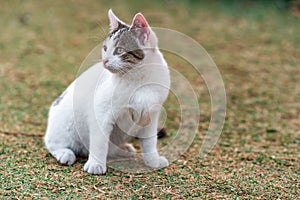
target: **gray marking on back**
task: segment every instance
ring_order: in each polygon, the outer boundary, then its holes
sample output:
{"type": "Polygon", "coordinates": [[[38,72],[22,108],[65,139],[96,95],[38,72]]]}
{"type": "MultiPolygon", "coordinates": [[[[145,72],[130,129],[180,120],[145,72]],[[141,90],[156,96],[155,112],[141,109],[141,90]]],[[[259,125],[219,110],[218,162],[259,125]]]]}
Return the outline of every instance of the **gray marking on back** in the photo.
{"type": "Polygon", "coordinates": [[[67,93],[67,91],[64,91],[53,103],[52,105],[53,107],[59,105],[59,104],[64,97],[67,93]]]}

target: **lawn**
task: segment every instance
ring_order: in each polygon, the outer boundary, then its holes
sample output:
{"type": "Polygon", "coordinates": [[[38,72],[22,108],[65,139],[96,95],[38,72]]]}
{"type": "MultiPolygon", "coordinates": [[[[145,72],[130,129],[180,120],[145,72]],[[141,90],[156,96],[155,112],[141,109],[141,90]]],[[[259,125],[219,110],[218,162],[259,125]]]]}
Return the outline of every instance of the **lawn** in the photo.
{"type": "MultiPolygon", "coordinates": [[[[178,1],[174,0],[156,1],[98,1],[94,0],[80,1],[22,1],[16,0],[8,1],[0,0],[0,97],[0,197],[18,199],[43,197],[65,199],[78,198],[82,199],[94,197],[116,199],[184,199],[188,198],[213,199],[295,199],[300,198],[300,69],[300,18],[292,14],[282,1],[267,2],[263,1],[178,1]],[[102,41],[108,29],[107,11],[110,7],[123,21],[130,22],[135,13],[141,11],[152,26],[168,28],[179,31],[191,37],[203,46],[218,66],[224,82],[227,96],[227,115],[222,134],[217,144],[207,157],[199,159],[199,150],[208,127],[211,114],[210,96],[203,80],[199,79],[184,60],[166,54],[167,61],[190,81],[196,93],[201,96],[198,101],[201,112],[199,130],[190,148],[167,168],[147,173],[129,173],[109,168],[105,176],[93,176],[82,171],[85,160],[81,159],[70,167],[62,166],[44,149],[43,138],[46,127],[48,109],[51,103],[74,79],[83,60],[94,47],[102,41]]],[[[180,120],[178,116],[178,101],[171,95],[165,106],[168,112],[168,117],[165,127],[169,135],[158,142],[160,146],[167,144],[172,138],[180,120]]]]}

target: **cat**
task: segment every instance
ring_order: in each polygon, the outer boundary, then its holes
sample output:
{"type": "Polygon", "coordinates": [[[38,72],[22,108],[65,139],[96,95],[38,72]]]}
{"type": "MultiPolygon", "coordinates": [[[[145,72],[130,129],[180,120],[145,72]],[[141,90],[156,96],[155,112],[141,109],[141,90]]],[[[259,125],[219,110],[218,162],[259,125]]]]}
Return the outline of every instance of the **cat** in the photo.
{"type": "Polygon", "coordinates": [[[134,17],[131,25],[125,24],[109,9],[108,14],[110,22],[110,31],[103,43],[102,52],[102,61],[95,64],[78,77],[51,105],[48,116],[48,125],[44,139],[45,145],[49,152],[63,165],[72,165],[76,160],[76,156],[89,157],[83,168],[87,173],[100,175],[105,173],[107,169],[107,160],[116,157],[133,157],[136,153],[136,149],[129,142],[132,137],[140,139],[144,163],[151,168],[161,168],[166,167],[170,164],[165,157],[159,155],[157,148],[157,130],[160,112],[162,105],[168,96],[170,84],[170,76],[167,64],[162,54],[159,50],[157,38],[142,13],[137,13],[134,17]],[[80,84],[84,86],[80,88],[80,84]]]}

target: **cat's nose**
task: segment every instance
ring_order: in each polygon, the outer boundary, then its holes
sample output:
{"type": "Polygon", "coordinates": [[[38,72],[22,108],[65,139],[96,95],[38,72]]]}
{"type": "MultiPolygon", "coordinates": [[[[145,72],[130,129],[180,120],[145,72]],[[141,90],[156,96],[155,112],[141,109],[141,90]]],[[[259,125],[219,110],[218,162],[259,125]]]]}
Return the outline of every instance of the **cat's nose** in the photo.
{"type": "Polygon", "coordinates": [[[107,59],[103,59],[102,61],[104,66],[108,61],[107,59]]]}

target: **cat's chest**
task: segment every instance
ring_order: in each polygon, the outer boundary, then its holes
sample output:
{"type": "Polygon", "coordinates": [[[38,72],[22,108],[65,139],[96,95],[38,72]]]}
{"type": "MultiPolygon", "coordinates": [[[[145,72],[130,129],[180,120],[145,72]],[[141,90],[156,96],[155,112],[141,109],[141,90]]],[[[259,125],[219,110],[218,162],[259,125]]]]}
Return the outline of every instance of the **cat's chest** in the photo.
{"type": "Polygon", "coordinates": [[[133,108],[139,112],[141,112],[148,106],[151,94],[149,93],[149,89],[146,90],[142,84],[138,82],[130,83],[124,83],[110,80],[106,82],[98,88],[98,92],[95,96],[95,102],[98,106],[97,107],[101,110],[112,111],[114,115],[120,115],[130,108],[133,108]]]}
{"type": "MultiPolygon", "coordinates": [[[[104,113],[108,113],[108,117],[109,117],[113,124],[117,125],[122,131],[133,135],[131,136],[136,136],[137,131],[143,126],[149,123],[150,119],[149,112],[150,106],[142,91],[138,91],[128,87],[121,87],[117,89],[119,90],[114,90],[112,95],[110,99],[101,107],[105,109],[104,113]]],[[[103,112],[101,111],[99,114],[103,112]]]]}
{"type": "Polygon", "coordinates": [[[144,101],[145,91],[143,91],[143,87],[144,89],[143,83],[139,82],[125,82],[111,81],[110,85],[106,87],[106,92],[105,96],[109,96],[109,98],[111,101],[112,105],[118,106],[119,105],[121,106],[135,104],[140,104],[143,98],[144,101]]]}

